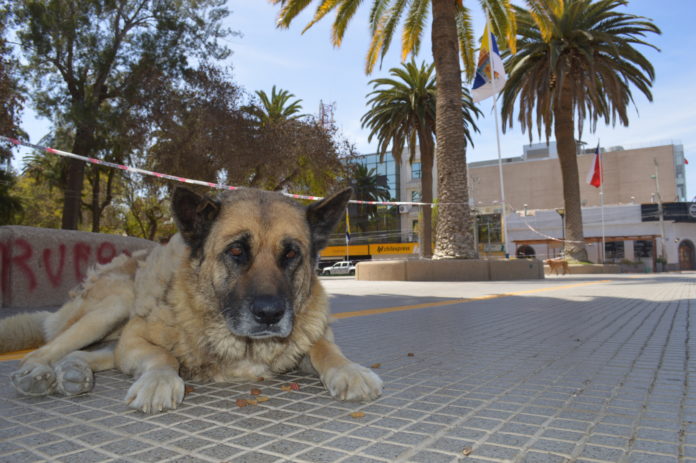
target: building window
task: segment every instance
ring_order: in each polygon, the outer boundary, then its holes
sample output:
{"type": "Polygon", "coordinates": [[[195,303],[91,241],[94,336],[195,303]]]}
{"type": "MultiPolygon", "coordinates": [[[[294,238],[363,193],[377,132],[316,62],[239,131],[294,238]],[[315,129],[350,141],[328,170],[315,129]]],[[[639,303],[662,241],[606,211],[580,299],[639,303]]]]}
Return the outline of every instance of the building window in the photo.
{"type": "Polygon", "coordinates": [[[421,177],[421,163],[419,162],[414,162],[411,166],[411,178],[414,179],[420,179],[421,177]]]}
{"type": "Polygon", "coordinates": [[[500,214],[485,214],[477,216],[478,242],[482,244],[495,243],[502,243],[500,214]]]}
{"type": "Polygon", "coordinates": [[[635,257],[641,258],[646,257],[652,257],[652,252],[653,242],[646,240],[636,240],[634,243],[634,253],[635,257]]]}
{"type": "Polygon", "coordinates": [[[624,241],[616,241],[612,242],[605,242],[605,259],[622,259],[625,257],[624,250],[624,241]]]}
{"type": "Polygon", "coordinates": [[[422,198],[420,191],[411,191],[411,201],[414,202],[421,202],[422,198]]]}

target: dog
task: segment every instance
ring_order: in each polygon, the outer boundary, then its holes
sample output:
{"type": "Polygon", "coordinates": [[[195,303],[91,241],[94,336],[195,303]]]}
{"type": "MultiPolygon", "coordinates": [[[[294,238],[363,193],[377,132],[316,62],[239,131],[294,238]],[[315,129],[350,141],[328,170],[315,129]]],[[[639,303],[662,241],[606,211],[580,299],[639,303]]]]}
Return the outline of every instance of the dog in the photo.
{"type": "Polygon", "coordinates": [[[315,273],[319,251],[327,244],[328,236],[341,217],[352,192],[350,188],[305,207],[279,193],[243,188],[216,197],[202,196],[183,188],[175,189],[172,199],[172,212],[179,231],[168,243],[141,255],[124,256],[96,270],[71,300],[55,314],[45,315],[43,326],[48,343],[25,358],[11,380],[20,392],[38,396],[56,391],[72,395],[92,390],[92,372],[115,367],[135,378],[124,399],[130,407],[150,414],[176,408],[184,399],[184,381],[227,381],[271,376],[298,368],[316,371],[329,393],[339,400],[370,401],[382,395],[382,381],[373,371],[348,360],[333,341],[327,297],[315,273]],[[117,339],[115,343],[92,350],[83,350],[87,345],[117,339]]]}
{"type": "Polygon", "coordinates": [[[569,269],[568,263],[565,259],[561,258],[555,259],[548,259],[543,262],[549,266],[549,270],[557,275],[558,275],[561,270],[563,275],[567,274],[569,269]]]}

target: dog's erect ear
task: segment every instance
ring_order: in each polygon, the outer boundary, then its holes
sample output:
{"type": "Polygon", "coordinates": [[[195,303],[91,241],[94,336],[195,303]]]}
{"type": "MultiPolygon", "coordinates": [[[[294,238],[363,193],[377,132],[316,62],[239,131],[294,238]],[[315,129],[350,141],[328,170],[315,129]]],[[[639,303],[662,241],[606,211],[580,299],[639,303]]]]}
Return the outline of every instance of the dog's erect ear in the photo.
{"type": "Polygon", "coordinates": [[[327,197],[308,206],[307,211],[307,219],[311,230],[314,249],[317,252],[324,248],[328,241],[328,236],[337,224],[345,210],[347,204],[352,193],[351,187],[327,197]]]}
{"type": "Polygon", "coordinates": [[[202,196],[190,190],[178,186],[174,191],[172,199],[172,208],[174,217],[177,227],[185,241],[192,249],[195,255],[202,245],[220,209],[220,204],[213,199],[206,196],[202,196]]]}

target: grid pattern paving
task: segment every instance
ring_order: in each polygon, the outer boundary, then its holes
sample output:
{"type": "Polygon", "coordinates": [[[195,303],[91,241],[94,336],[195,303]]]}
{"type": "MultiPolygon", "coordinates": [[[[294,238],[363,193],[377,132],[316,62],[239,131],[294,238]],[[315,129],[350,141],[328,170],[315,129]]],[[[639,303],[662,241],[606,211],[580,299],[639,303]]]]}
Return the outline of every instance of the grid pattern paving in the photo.
{"type": "MultiPolygon", "coordinates": [[[[382,398],[370,403],[347,403],[330,399],[316,376],[293,374],[250,383],[194,384],[180,409],[151,416],[127,409],[122,400],[132,380],[117,371],[98,372],[94,391],[84,396],[31,398],[16,395],[7,378],[18,362],[0,362],[0,376],[5,383],[0,394],[0,462],[214,462],[255,463],[500,462],[552,463],[573,462],[661,463],[665,462],[696,463],[696,332],[696,285],[693,274],[628,277],[618,276],[548,291],[413,310],[339,319],[334,326],[338,343],[351,359],[375,368],[386,384],[382,398]],[[240,407],[237,399],[259,399],[267,401],[240,407]]],[[[478,291],[500,292],[500,284],[480,283],[478,291]]],[[[439,294],[407,298],[410,304],[432,299],[439,294]]],[[[366,295],[364,304],[351,310],[374,308],[374,300],[366,295]]],[[[343,294],[333,294],[334,301],[341,301],[343,294]]]]}

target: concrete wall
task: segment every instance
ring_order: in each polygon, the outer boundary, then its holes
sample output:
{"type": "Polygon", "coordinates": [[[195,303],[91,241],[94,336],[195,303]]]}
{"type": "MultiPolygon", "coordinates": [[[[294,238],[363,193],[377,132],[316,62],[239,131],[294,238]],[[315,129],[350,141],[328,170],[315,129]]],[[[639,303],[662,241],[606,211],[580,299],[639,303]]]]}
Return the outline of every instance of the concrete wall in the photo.
{"type": "Polygon", "coordinates": [[[86,232],[17,226],[1,226],[0,231],[0,307],[23,308],[58,306],[66,301],[68,292],[83,280],[89,268],[98,263],[107,263],[121,253],[130,253],[137,250],[152,247],[156,243],[144,239],[86,232]]]}
{"type": "Polygon", "coordinates": [[[544,279],[543,262],[534,259],[490,260],[444,260],[406,260],[384,261],[370,261],[360,262],[356,268],[356,279],[360,280],[383,281],[477,281],[502,280],[544,279]]]}

